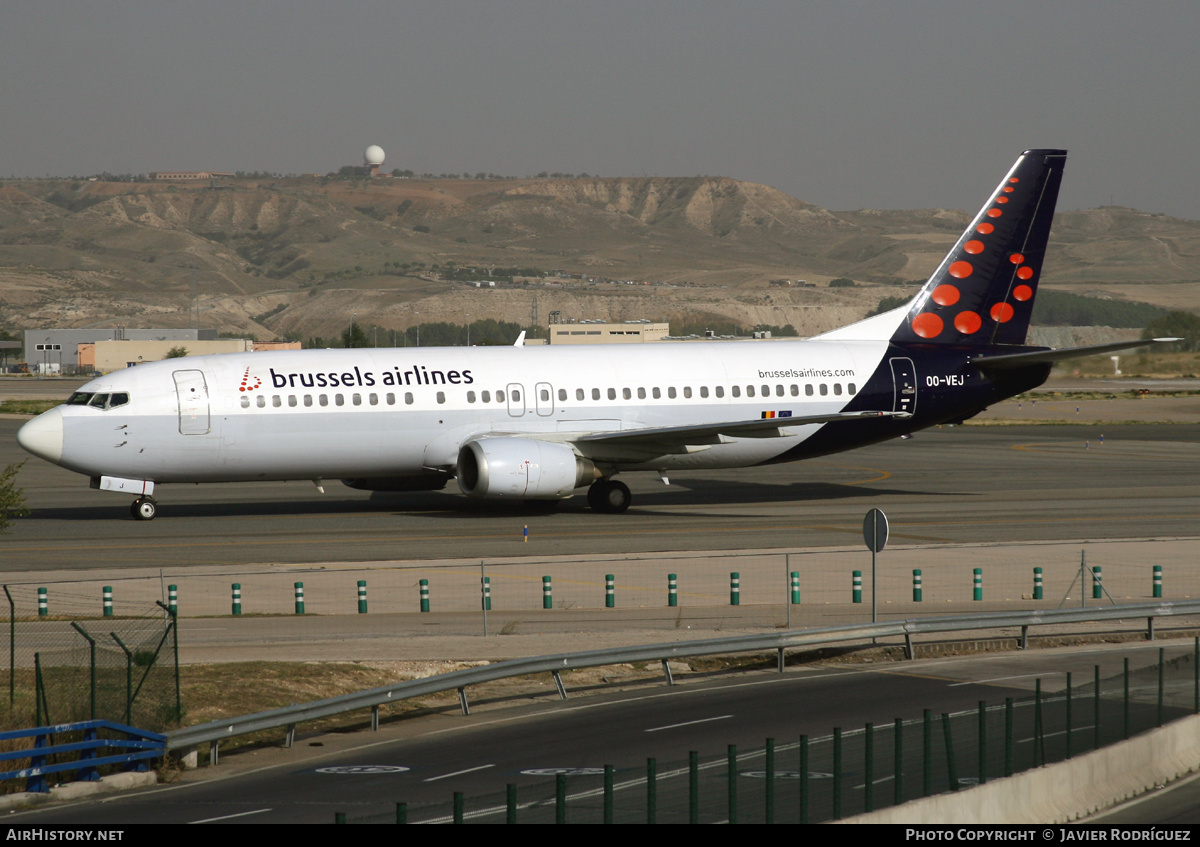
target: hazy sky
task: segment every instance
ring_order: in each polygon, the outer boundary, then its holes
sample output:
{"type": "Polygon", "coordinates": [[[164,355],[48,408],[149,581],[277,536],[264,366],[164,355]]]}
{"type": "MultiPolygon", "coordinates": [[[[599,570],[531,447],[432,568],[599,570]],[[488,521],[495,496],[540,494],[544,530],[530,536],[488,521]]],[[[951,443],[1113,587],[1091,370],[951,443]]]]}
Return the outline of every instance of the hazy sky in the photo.
{"type": "Polygon", "coordinates": [[[1070,149],[1060,210],[1113,203],[1200,220],[1200,3],[1191,2],[931,2],[621,1],[395,0],[152,0],[5,0],[0,37],[0,177],[190,169],[325,172],[360,162],[364,146],[377,143],[387,151],[386,169],[526,175],[545,170],[604,175],[721,175],[767,184],[825,208],[977,208],[1022,149],[1042,146],[1070,149]]]}

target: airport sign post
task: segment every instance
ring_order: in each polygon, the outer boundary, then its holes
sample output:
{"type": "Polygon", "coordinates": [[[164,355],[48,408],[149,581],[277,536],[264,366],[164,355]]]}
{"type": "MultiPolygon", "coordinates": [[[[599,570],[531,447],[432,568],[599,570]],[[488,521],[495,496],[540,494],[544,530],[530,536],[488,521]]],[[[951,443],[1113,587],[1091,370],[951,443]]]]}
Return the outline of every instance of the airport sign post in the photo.
{"type": "Polygon", "coordinates": [[[889,528],[888,521],[885,514],[879,508],[872,508],[865,516],[863,526],[863,535],[867,548],[872,552],[872,623],[877,622],[877,585],[876,554],[884,549],[888,538],[889,528]]]}

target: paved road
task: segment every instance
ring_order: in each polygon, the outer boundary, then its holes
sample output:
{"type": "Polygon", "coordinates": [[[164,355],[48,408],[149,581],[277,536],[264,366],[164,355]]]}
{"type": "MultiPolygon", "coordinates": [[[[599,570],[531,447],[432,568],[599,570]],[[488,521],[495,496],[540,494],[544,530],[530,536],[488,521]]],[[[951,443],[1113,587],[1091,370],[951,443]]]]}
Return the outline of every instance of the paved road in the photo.
{"type": "MultiPolygon", "coordinates": [[[[1096,426],[1016,426],[943,428],[853,452],[797,464],[676,476],[667,487],[650,474],[628,476],[636,500],[627,514],[594,515],[579,496],[552,508],[527,508],[467,500],[453,489],[431,494],[371,495],[330,482],[321,496],[309,482],[160,487],[160,517],[150,523],[131,520],[126,496],[88,490],[86,479],[31,457],[19,476],[33,515],[16,523],[0,549],[0,571],[53,568],[358,561],[804,547],[861,544],[861,517],[870,507],[882,507],[891,518],[894,542],[972,542],[1200,535],[1200,452],[1194,425],[1164,424],[1105,426],[1103,444],[1096,426]]],[[[20,422],[0,419],[0,466],[24,458],[13,437],[20,422]]]]}
{"type": "MultiPolygon", "coordinates": [[[[224,759],[220,767],[188,775],[183,783],[110,800],[12,815],[9,824],[131,823],[149,821],[236,823],[329,823],[338,811],[356,816],[394,814],[394,802],[447,802],[454,791],[466,792],[478,810],[484,792],[502,792],[507,782],[524,791],[548,778],[529,769],[615,765],[621,782],[636,778],[648,755],[658,758],[661,774],[696,750],[719,767],[728,743],[743,751],[762,748],[766,736],[791,749],[780,753],[779,770],[795,769],[795,743],[801,732],[813,738],[813,772],[829,768],[827,738],[835,725],[849,732],[873,721],[879,734],[875,770],[877,795],[891,796],[889,727],[895,718],[919,719],[925,707],[940,713],[975,710],[980,701],[1000,705],[1006,697],[1027,698],[1039,677],[1045,692],[1059,692],[1072,671],[1076,712],[1077,750],[1089,748],[1092,729],[1091,695],[1086,686],[1098,664],[1105,680],[1103,721],[1109,733],[1120,732],[1121,666],[1127,656],[1134,672],[1157,661],[1159,646],[1131,644],[1039,651],[1031,654],[960,657],[883,666],[806,667],[783,675],[769,673],[700,680],[670,689],[652,682],[592,697],[558,702],[545,684],[535,702],[501,708],[480,706],[467,718],[452,707],[426,717],[386,724],[380,733],[300,734],[294,750],[263,750],[224,759]],[[351,773],[327,770],[358,766],[372,771],[351,773]]],[[[845,812],[862,809],[863,767],[860,749],[847,740],[845,812]]],[[[920,721],[905,728],[911,752],[905,783],[909,796],[920,794],[920,721]]],[[[973,776],[974,717],[966,719],[958,745],[960,776],[973,776]]],[[[743,821],[761,819],[761,799],[753,799],[754,779],[741,780],[743,821]]],[[[1019,720],[1014,759],[1018,768],[1029,767],[1032,749],[1026,721],[1019,720]]],[[[724,792],[715,792],[705,800],[704,821],[720,820],[725,811],[724,792]]],[[[621,794],[622,806],[636,805],[646,788],[637,786],[621,794]]],[[[1000,773],[1003,758],[997,745],[989,758],[991,779],[1000,773]]],[[[992,744],[1001,738],[1002,713],[993,713],[992,744]]],[[[1187,641],[1167,646],[1168,659],[1192,648],[1187,641]]],[[[933,785],[943,791],[945,776],[939,755],[933,785]]],[[[763,768],[761,757],[741,764],[742,773],[763,768]]],[[[1045,707],[1053,730],[1063,707],[1045,707]]],[[[1153,707],[1143,702],[1137,705],[1143,722],[1153,707]]],[[[1062,744],[1062,732],[1050,732],[1048,744],[1062,744]]],[[[791,800],[795,781],[778,788],[791,800]]],[[[1168,708],[1168,719],[1186,710],[1176,705],[1168,708]]],[[[660,791],[664,799],[679,777],[660,791]]]]}

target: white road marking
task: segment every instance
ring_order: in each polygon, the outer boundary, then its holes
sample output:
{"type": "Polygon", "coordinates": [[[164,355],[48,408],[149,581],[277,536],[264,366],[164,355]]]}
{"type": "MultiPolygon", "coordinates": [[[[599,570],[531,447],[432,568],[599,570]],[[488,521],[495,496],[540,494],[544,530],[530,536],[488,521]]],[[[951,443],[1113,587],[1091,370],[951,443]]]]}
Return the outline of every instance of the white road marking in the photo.
{"type": "Polygon", "coordinates": [[[681,723],[647,729],[643,731],[648,733],[695,725],[710,722],[733,718],[733,715],[720,716],[681,723]]]}
{"type": "Polygon", "coordinates": [[[459,771],[425,779],[424,782],[432,782],[447,778],[461,775],[490,768],[495,767],[495,764],[487,764],[459,771]]]}
{"type": "Polygon", "coordinates": [[[271,811],[273,809],[267,808],[256,810],[199,820],[188,822],[192,824],[199,824],[212,822],[242,817],[271,811]]]}

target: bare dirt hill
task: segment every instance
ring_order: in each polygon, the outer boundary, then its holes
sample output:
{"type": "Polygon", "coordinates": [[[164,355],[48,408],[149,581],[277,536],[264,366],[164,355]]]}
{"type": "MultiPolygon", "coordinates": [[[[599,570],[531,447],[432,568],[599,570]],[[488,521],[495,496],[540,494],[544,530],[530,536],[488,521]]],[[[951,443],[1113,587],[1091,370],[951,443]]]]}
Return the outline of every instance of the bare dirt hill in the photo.
{"type": "MultiPolygon", "coordinates": [[[[491,317],[525,324],[556,309],[566,318],[728,320],[745,326],[792,323],[805,336],[856,320],[885,296],[903,294],[930,273],[966,222],[966,212],[945,210],[831,212],[764,186],[719,177],[474,180],[317,179],[225,179],[199,184],[49,180],[0,181],[0,317],[6,326],[201,325],[261,337],[335,335],[352,317],[389,331],[432,321],[491,317]],[[480,268],[470,279],[494,278],[498,287],[470,288],[455,268],[480,268]],[[828,288],[836,276],[855,280],[854,288],[828,288]]],[[[1200,223],[1109,207],[1058,214],[1045,278],[1048,286],[1186,308],[1200,307],[1200,223]]]]}

